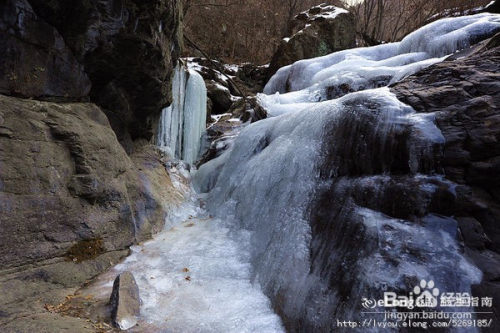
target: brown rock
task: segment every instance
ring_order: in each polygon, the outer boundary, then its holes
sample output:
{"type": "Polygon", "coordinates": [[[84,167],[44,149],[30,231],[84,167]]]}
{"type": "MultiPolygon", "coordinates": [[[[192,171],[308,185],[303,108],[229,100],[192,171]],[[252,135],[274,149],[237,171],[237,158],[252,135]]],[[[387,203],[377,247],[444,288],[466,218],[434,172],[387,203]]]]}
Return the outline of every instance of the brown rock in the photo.
{"type": "Polygon", "coordinates": [[[211,114],[222,114],[227,112],[230,108],[233,103],[231,99],[231,95],[228,89],[216,83],[209,83],[205,86],[207,86],[207,93],[208,97],[211,101],[212,105],[211,114]]]}
{"type": "Polygon", "coordinates": [[[0,95],[0,112],[3,122],[0,126],[7,135],[0,136],[0,222],[1,265],[3,269],[61,256],[76,242],[88,239],[103,238],[103,246],[107,251],[123,249],[137,240],[147,239],[153,231],[161,228],[166,212],[165,202],[171,195],[168,176],[156,153],[146,147],[139,148],[134,157],[135,165],[119,144],[104,114],[94,104],[59,104],[25,100],[0,95]]]}
{"type": "Polygon", "coordinates": [[[150,145],[138,144],[130,158],[118,142],[105,116],[95,104],[74,103],[60,104],[0,96],[0,196],[0,289],[5,295],[0,301],[0,327],[7,321],[13,332],[33,332],[15,318],[45,312],[42,300],[56,304],[69,293],[67,289],[79,286],[115,263],[126,254],[128,246],[134,242],[147,239],[162,228],[170,203],[178,196],[157,153],[150,145]]]}
{"type": "Polygon", "coordinates": [[[162,228],[174,190],[158,153],[150,145],[133,145],[132,139],[151,136],[147,118],[169,103],[172,67],[180,51],[180,1],[139,1],[129,0],[76,2],[31,0],[8,0],[0,3],[0,43],[3,47],[0,59],[0,93],[27,98],[65,102],[91,99],[107,109],[103,110],[94,104],[69,103],[59,104],[0,96],[0,289],[4,295],[0,302],[0,325],[5,332],[57,332],[62,330],[83,331],[88,323],[61,319],[55,314],[48,314],[42,305],[48,301],[54,305],[79,286],[120,260],[134,241],[145,240],[162,228]],[[130,158],[122,147],[129,149],[130,158]]]}

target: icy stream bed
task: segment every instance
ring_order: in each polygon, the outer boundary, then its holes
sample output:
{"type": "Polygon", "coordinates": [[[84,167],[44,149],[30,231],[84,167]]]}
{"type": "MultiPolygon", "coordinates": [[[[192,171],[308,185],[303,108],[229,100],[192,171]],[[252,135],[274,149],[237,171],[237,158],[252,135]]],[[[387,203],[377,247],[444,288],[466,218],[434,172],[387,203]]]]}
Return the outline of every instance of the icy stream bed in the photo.
{"type": "Polygon", "coordinates": [[[259,285],[250,282],[251,271],[249,245],[250,233],[242,230],[236,231],[229,229],[224,221],[210,217],[201,209],[195,207],[195,203],[191,202],[183,205],[176,214],[180,222],[175,226],[156,235],[153,240],[131,248],[132,254],[122,263],[117,265],[107,274],[109,282],[102,284],[101,289],[109,291],[112,287],[112,278],[121,272],[129,271],[134,275],[139,287],[142,302],[141,311],[141,318],[137,327],[133,328],[128,332],[152,332],[156,333],[179,332],[187,333],[194,332],[233,332],[237,333],[250,332],[284,332],[280,318],[272,311],[270,301],[262,292],[259,285]]]}

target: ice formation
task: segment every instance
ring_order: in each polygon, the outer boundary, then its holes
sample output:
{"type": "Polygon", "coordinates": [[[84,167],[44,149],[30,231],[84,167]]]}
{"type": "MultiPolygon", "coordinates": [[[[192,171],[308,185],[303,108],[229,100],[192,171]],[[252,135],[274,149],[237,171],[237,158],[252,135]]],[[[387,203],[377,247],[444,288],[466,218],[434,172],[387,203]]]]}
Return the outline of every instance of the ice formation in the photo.
{"type": "Polygon", "coordinates": [[[146,243],[142,246],[133,247],[133,253],[124,263],[115,268],[134,271],[141,291],[143,322],[141,326],[148,325],[157,329],[153,332],[232,332],[236,333],[247,332],[283,332],[279,317],[271,311],[269,299],[263,294],[258,285],[253,285],[250,281],[251,267],[249,263],[247,248],[249,236],[248,232],[231,232],[221,220],[213,220],[206,217],[188,218],[176,227],[157,235],[155,240],[146,243]]]}
{"type": "Polygon", "coordinates": [[[385,289],[406,294],[416,281],[433,279],[444,292],[470,292],[471,284],[481,281],[481,274],[462,254],[456,239],[457,222],[453,218],[431,213],[428,206],[435,195],[453,195],[455,185],[440,176],[439,161],[444,138],[434,123],[434,114],[418,114],[410,107],[398,101],[386,86],[433,63],[500,29],[500,15],[481,14],[468,17],[446,19],[433,23],[406,37],[402,42],[339,52],[324,57],[301,61],[281,69],[269,82],[260,101],[273,117],[250,125],[243,129],[231,149],[215,160],[200,167],[196,178],[197,188],[208,192],[207,205],[212,215],[232,221],[236,226],[249,231],[254,281],[258,282],[293,331],[327,331],[335,327],[335,317],[361,321],[361,298],[366,297],[377,299],[385,289]],[[389,216],[395,206],[400,207],[403,217],[389,216]],[[404,200],[393,200],[394,193],[405,193],[404,200]],[[389,200],[391,207],[378,206],[389,200]]]}
{"type": "Polygon", "coordinates": [[[373,47],[351,49],[312,59],[302,60],[282,68],[273,76],[264,89],[265,95],[261,94],[260,99],[271,114],[278,115],[291,109],[296,110],[307,106],[307,104],[291,106],[287,109],[283,104],[307,103],[328,100],[350,92],[389,85],[419,70],[436,62],[442,61],[444,57],[457,51],[468,47],[473,43],[495,32],[500,31],[500,16],[491,14],[479,14],[470,16],[443,19],[430,24],[410,34],[398,43],[383,44],[373,47]],[[282,95],[274,97],[275,92],[282,95]]]}
{"type": "Polygon", "coordinates": [[[175,158],[181,159],[190,164],[194,163],[198,159],[200,148],[200,143],[202,135],[205,130],[206,120],[206,89],[203,78],[194,70],[187,70],[183,65],[178,65],[175,70],[172,86],[173,101],[171,105],[163,110],[161,114],[158,132],[157,141],[158,146],[175,158]]]}
{"type": "Polygon", "coordinates": [[[410,222],[387,217],[379,212],[356,205],[351,197],[354,188],[373,192],[374,198],[378,198],[391,181],[404,188],[418,176],[421,187],[418,197],[424,197],[439,187],[454,187],[434,174],[436,159],[444,140],[431,115],[419,116],[409,107],[398,101],[388,88],[379,88],[350,94],[335,100],[317,103],[311,108],[258,122],[247,127],[240,134],[231,150],[212,162],[200,167],[199,188],[209,190],[209,205],[211,214],[233,220],[241,227],[252,232],[252,263],[255,268],[254,278],[274,302],[279,301],[287,318],[310,321],[307,329],[320,330],[333,325],[333,318],[343,317],[355,319],[360,311],[358,297],[374,297],[382,287],[401,291],[407,278],[426,279],[431,277],[438,280],[443,290],[470,290],[470,284],[480,280],[481,274],[461,255],[455,239],[456,221],[448,221],[449,227],[437,232],[440,218],[431,214],[415,225],[410,222]],[[351,296],[352,304],[340,308],[341,299],[335,295],[341,292],[328,284],[331,279],[342,285],[356,281],[351,296]],[[343,248],[337,244],[348,243],[344,238],[363,238],[357,250],[343,248]],[[355,234],[343,234],[341,230],[359,220],[365,226],[355,234]],[[315,232],[327,219],[332,219],[330,236],[319,235],[315,232]],[[393,180],[389,175],[394,169],[403,169],[410,175],[393,180]],[[338,270],[349,272],[351,276],[347,282],[338,276],[338,270]],[[330,212],[320,199],[325,197],[333,207],[330,212]],[[398,156],[400,147],[407,147],[404,156],[398,156]],[[322,210],[324,215],[316,216],[322,210]]]}

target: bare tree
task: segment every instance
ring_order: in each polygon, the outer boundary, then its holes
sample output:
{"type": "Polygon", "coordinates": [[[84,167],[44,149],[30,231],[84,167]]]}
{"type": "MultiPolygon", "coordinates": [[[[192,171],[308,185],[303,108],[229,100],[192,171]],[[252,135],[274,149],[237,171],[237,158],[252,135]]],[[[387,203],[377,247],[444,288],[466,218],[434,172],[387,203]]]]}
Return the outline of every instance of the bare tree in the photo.
{"type": "MultiPolygon", "coordinates": [[[[251,62],[259,64],[268,63],[283,37],[290,36],[293,28],[293,19],[299,13],[321,3],[326,0],[183,0],[185,13],[184,24],[185,33],[210,56],[230,62],[251,62]]],[[[460,14],[466,13],[472,8],[486,5],[491,0],[363,0],[354,5],[349,0],[333,0],[330,4],[347,8],[357,17],[358,31],[361,45],[372,45],[383,42],[397,41],[428,22],[453,13],[460,14]]]]}
{"type": "Polygon", "coordinates": [[[249,61],[261,64],[268,62],[282,38],[290,35],[293,19],[300,11],[324,2],[323,0],[184,0],[185,17],[184,21],[185,33],[214,58],[220,58],[230,61],[249,61]]]}

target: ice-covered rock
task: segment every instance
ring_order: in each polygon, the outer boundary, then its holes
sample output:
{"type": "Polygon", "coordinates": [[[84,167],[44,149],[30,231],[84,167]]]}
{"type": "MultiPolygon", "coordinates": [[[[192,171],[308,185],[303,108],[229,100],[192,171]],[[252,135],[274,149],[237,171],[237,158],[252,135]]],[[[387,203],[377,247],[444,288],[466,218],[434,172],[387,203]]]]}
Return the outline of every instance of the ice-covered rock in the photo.
{"type": "Polygon", "coordinates": [[[452,198],[453,185],[435,174],[439,172],[438,157],[444,143],[443,137],[433,122],[433,115],[418,116],[413,109],[400,102],[385,87],[374,90],[354,93],[335,100],[317,103],[309,109],[257,122],[244,129],[237,139],[232,150],[199,168],[205,182],[198,187],[210,191],[208,205],[212,214],[233,219],[242,227],[252,231],[254,277],[262,286],[292,331],[316,331],[333,326],[338,318],[360,319],[362,297],[379,298],[386,289],[403,292],[422,279],[435,279],[443,289],[470,292],[470,284],[480,282],[481,274],[460,253],[455,237],[457,228],[456,220],[438,217],[447,213],[445,204],[437,208],[431,204],[441,197],[452,198]],[[394,202],[401,195],[405,200],[394,202]]]}
{"type": "MultiPolygon", "coordinates": [[[[491,14],[480,14],[464,17],[443,19],[432,23],[410,34],[400,42],[380,45],[366,48],[359,48],[337,52],[318,58],[299,61],[293,64],[282,68],[273,76],[264,89],[265,94],[293,92],[304,90],[308,98],[301,98],[305,101],[315,101],[328,99],[327,88],[333,86],[347,85],[355,91],[374,87],[370,83],[378,77],[387,77],[384,85],[392,83],[423,68],[441,60],[440,58],[465,48],[500,31],[500,16],[491,14]]],[[[282,96],[281,103],[287,103],[282,96]]],[[[261,95],[262,100],[268,98],[261,95]]]]}
{"type": "MultiPolygon", "coordinates": [[[[500,234],[497,221],[500,214],[498,188],[500,188],[500,145],[498,144],[500,136],[500,83],[498,79],[500,68],[500,50],[499,46],[500,34],[498,34],[478,48],[473,54],[455,61],[447,61],[430,67],[394,85],[391,89],[399,99],[422,113],[436,112],[435,120],[443,135],[445,142],[440,163],[447,179],[456,183],[453,210],[449,213],[455,216],[460,227],[467,254],[484,273],[482,283],[474,287],[474,297],[489,297],[500,294],[499,272],[500,262],[500,234]]],[[[493,325],[485,332],[495,332],[500,330],[500,321],[498,316],[480,314],[478,318],[493,319],[493,325]]],[[[500,304],[496,304],[493,311],[498,313],[500,304]]]]}
{"type": "MultiPolygon", "coordinates": [[[[442,20],[411,34],[403,42],[334,53],[325,57],[298,62],[279,71],[271,80],[261,100],[274,117],[249,125],[242,131],[229,151],[199,169],[198,187],[208,192],[207,205],[213,215],[231,220],[236,227],[251,231],[253,278],[270,298],[288,330],[298,332],[336,331],[339,319],[360,322],[374,314],[368,314],[363,299],[376,301],[384,298],[385,291],[405,295],[431,285],[435,293],[471,293],[473,285],[481,282],[482,273],[464,254],[458,239],[459,221],[453,217],[459,211],[459,185],[443,175],[442,156],[448,143],[435,122],[440,113],[430,112],[421,114],[402,102],[385,86],[441,60],[446,56],[500,29],[500,15],[482,14],[468,17],[442,20]]],[[[441,304],[432,304],[418,310],[473,311],[471,307],[462,309],[441,304]]],[[[371,310],[381,312],[388,309],[376,302],[371,310]]],[[[478,140],[469,141],[489,147],[494,142],[478,140]]],[[[435,88],[447,96],[444,101],[453,100],[445,88],[435,88]]],[[[378,328],[353,329],[359,332],[379,332],[378,328]]],[[[434,80],[448,71],[421,80],[434,80]]],[[[480,202],[466,202],[479,210],[480,202]]],[[[412,101],[412,93],[403,91],[406,98],[412,101]]],[[[495,91],[495,84],[485,84],[495,91]]],[[[397,328],[402,333],[411,329],[397,328]]],[[[451,133],[453,139],[461,135],[451,133]]]]}

